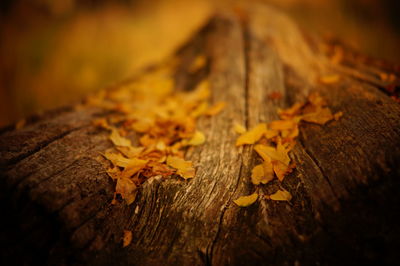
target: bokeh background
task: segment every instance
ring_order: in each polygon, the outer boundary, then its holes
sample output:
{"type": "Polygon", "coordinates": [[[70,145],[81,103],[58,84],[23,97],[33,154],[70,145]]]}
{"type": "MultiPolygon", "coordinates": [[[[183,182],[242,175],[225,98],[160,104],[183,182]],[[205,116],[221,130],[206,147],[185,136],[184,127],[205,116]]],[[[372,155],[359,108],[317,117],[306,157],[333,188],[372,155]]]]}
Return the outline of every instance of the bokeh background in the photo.
{"type": "MultiPolygon", "coordinates": [[[[7,125],[32,114],[72,103],[91,92],[111,85],[128,77],[137,70],[147,65],[159,62],[170,54],[194,33],[216,9],[242,1],[226,0],[74,0],[2,0],[0,15],[0,126],[7,125]]],[[[400,1],[384,0],[249,0],[245,2],[261,2],[283,9],[306,31],[324,36],[338,38],[348,45],[366,54],[396,63],[400,63],[400,1]]]]}

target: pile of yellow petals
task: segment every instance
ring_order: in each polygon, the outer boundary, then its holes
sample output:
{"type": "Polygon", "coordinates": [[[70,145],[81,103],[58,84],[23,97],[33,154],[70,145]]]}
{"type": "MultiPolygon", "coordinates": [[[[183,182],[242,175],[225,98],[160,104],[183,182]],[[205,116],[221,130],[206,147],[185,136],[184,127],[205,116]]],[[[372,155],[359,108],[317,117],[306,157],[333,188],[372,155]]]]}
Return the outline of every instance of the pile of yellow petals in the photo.
{"type": "MultiPolygon", "coordinates": [[[[269,123],[261,123],[247,131],[242,126],[235,124],[233,129],[240,134],[236,142],[236,146],[249,145],[254,145],[254,149],[261,158],[263,162],[253,167],[251,174],[251,182],[255,185],[266,184],[275,179],[275,177],[281,182],[289,172],[290,173],[295,166],[290,160],[289,153],[295,144],[295,139],[299,133],[299,123],[302,121],[323,125],[332,120],[337,120],[342,116],[342,112],[333,114],[327,106],[326,102],[318,93],[313,93],[308,96],[306,103],[297,103],[285,110],[277,110],[281,120],[273,121],[269,123]]],[[[292,198],[289,192],[285,190],[279,190],[272,195],[268,195],[264,197],[271,200],[288,201],[292,198]]],[[[245,207],[250,205],[256,201],[258,197],[257,192],[249,196],[244,196],[234,201],[238,206],[245,207]]]]}
{"type": "Polygon", "coordinates": [[[109,139],[113,144],[113,149],[105,151],[102,155],[111,163],[111,167],[107,170],[108,175],[116,182],[116,189],[113,204],[120,197],[130,204],[135,200],[137,189],[141,184],[150,178],[165,178],[175,174],[185,179],[189,179],[195,177],[195,170],[192,162],[184,160],[184,151],[190,146],[197,146],[203,144],[206,140],[205,135],[196,129],[196,122],[199,117],[215,115],[222,111],[224,103],[217,103],[213,106],[209,106],[210,90],[208,81],[204,80],[193,90],[189,92],[176,91],[171,66],[165,66],[143,75],[138,79],[117,89],[101,92],[89,98],[86,104],[107,109],[111,113],[105,118],[95,120],[94,124],[110,131],[109,139]],[[135,138],[137,143],[132,143],[131,136],[135,138]]]}

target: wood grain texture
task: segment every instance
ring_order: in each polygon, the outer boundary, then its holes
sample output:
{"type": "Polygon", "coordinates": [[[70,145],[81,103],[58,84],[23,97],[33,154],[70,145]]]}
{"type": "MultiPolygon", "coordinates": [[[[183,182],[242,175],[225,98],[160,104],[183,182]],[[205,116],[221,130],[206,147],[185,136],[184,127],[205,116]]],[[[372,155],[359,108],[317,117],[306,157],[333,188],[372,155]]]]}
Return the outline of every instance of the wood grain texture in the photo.
{"type": "Polygon", "coordinates": [[[135,202],[128,207],[124,204],[110,205],[115,187],[99,158],[99,152],[111,147],[106,133],[92,126],[91,120],[106,115],[104,110],[91,107],[61,109],[33,119],[21,130],[5,129],[0,134],[1,208],[8,216],[1,223],[2,260],[21,263],[62,264],[137,265],[250,265],[254,264],[293,265],[330,265],[368,262],[390,264],[398,260],[397,249],[400,233],[397,217],[400,210],[399,189],[400,127],[400,105],[381,91],[382,82],[371,70],[385,72],[388,68],[360,63],[333,64],[316,48],[318,40],[308,40],[288,17],[269,7],[260,6],[247,11],[246,19],[228,11],[220,12],[177,53],[180,60],[175,77],[178,89],[189,90],[206,77],[211,81],[212,102],[224,101],[229,103],[220,115],[200,120],[198,126],[207,136],[205,145],[188,149],[185,157],[193,161],[197,171],[195,179],[187,181],[172,177],[165,180],[152,179],[144,183],[135,202]],[[233,122],[249,127],[278,118],[276,111],[305,98],[312,91],[318,91],[326,98],[332,111],[343,111],[343,117],[324,126],[302,123],[301,132],[291,156],[297,167],[281,184],[277,181],[261,186],[260,193],[269,195],[281,186],[291,192],[293,199],[290,203],[260,200],[248,208],[238,208],[231,200],[254,192],[255,188],[250,181],[251,168],[260,161],[250,146],[236,148],[234,144],[237,136],[232,130],[233,122]],[[186,70],[198,54],[204,54],[209,60],[207,67],[195,73],[186,70]],[[318,83],[318,76],[333,73],[341,74],[340,82],[328,85],[318,83]],[[133,231],[133,243],[125,249],[120,246],[124,228],[133,231]],[[268,94],[280,91],[282,99],[269,99],[268,94]]]}

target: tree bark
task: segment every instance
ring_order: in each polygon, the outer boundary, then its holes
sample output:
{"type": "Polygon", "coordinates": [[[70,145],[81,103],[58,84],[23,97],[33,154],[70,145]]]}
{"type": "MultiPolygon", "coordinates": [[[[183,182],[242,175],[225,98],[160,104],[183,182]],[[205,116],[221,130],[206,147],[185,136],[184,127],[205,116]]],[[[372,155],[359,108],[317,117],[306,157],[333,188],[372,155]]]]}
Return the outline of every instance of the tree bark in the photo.
{"type": "Polygon", "coordinates": [[[212,102],[224,101],[228,103],[224,111],[217,116],[200,120],[198,126],[207,136],[206,144],[188,150],[184,158],[194,162],[197,176],[189,181],[173,178],[143,183],[135,202],[128,206],[124,203],[111,205],[115,186],[99,159],[99,153],[112,146],[107,133],[92,126],[92,120],[107,115],[106,111],[96,107],[64,108],[30,119],[23,129],[6,128],[0,132],[1,210],[4,215],[1,224],[2,257],[4,262],[54,264],[145,265],[243,265],[261,264],[286,265],[331,265],[357,263],[395,264],[399,260],[400,228],[397,218],[400,210],[398,191],[400,184],[400,106],[385,89],[387,84],[379,78],[379,73],[396,74],[395,87],[399,84],[399,69],[391,65],[346,58],[339,64],[333,63],[319,48],[320,40],[305,36],[290,19],[273,8],[259,6],[245,12],[221,11],[176,54],[180,58],[175,77],[178,89],[189,90],[206,76],[211,81],[212,102]],[[250,128],[259,123],[278,119],[277,108],[285,108],[305,98],[312,91],[317,91],[326,99],[334,112],[343,111],[343,117],[324,126],[302,123],[296,145],[290,155],[296,164],[295,170],[280,183],[275,181],[262,187],[263,193],[270,193],[282,186],[294,196],[290,202],[259,200],[248,208],[237,207],[232,200],[255,191],[249,177],[252,168],[259,160],[251,147],[235,148],[236,135],[232,131],[233,121],[245,124],[250,128]],[[198,54],[206,55],[209,63],[205,69],[192,73],[187,70],[198,54]],[[340,74],[340,81],[333,84],[320,84],[317,78],[327,74],[340,74]],[[124,228],[133,232],[132,244],[122,249],[121,240],[124,228]],[[271,92],[281,92],[283,99],[270,99],[271,92]]]}

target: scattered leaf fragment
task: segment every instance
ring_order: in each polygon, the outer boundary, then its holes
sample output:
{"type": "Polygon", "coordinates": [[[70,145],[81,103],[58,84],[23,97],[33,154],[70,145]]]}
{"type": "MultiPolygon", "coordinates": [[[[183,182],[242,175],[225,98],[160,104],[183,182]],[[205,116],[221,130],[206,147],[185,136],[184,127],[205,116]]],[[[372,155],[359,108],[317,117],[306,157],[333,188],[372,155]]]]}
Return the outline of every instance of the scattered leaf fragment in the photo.
{"type": "Polygon", "coordinates": [[[123,239],[123,247],[127,247],[129,244],[130,246],[130,244],[132,240],[132,231],[128,230],[124,230],[123,239]]]}
{"type": "Polygon", "coordinates": [[[195,174],[195,170],[192,166],[192,162],[188,161],[185,161],[184,159],[174,156],[168,156],[166,160],[168,166],[170,166],[173,168],[177,169],[177,174],[181,176],[185,179],[193,178],[195,174]]]}
{"type": "Polygon", "coordinates": [[[284,190],[279,190],[273,194],[268,196],[267,194],[266,198],[268,199],[276,201],[290,201],[292,199],[292,195],[288,191],[284,190]]]}
{"type": "Polygon", "coordinates": [[[235,200],[234,199],[234,203],[240,207],[246,207],[251,205],[257,200],[258,196],[257,192],[252,194],[247,196],[242,196],[235,200]]]}

